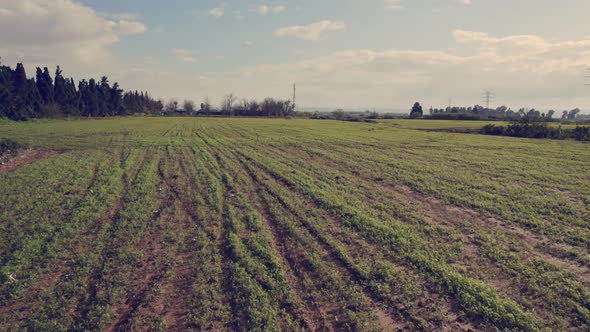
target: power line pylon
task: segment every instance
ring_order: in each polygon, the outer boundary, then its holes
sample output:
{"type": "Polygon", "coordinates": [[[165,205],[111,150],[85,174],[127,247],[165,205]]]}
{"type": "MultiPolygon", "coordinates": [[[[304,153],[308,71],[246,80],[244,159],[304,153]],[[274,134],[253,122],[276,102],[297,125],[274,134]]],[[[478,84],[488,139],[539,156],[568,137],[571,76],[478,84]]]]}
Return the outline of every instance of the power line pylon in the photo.
{"type": "Polygon", "coordinates": [[[292,103],[293,111],[296,111],[296,83],[294,83],[293,86],[293,98],[292,103]]]}
{"type": "Polygon", "coordinates": [[[486,105],[486,109],[489,109],[490,103],[495,100],[495,95],[492,91],[488,90],[484,91],[482,96],[483,100],[486,105]]]}

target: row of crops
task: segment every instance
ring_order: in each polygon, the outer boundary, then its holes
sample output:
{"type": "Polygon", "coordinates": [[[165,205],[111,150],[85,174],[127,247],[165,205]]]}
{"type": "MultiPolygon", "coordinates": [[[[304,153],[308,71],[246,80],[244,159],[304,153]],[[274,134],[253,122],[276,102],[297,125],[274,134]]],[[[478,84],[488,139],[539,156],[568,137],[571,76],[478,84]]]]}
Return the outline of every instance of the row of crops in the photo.
{"type": "Polygon", "coordinates": [[[590,154],[582,142],[546,142],[390,128],[384,125],[294,120],[224,119],[128,119],[92,121],[45,121],[0,127],[0,134],[37,149],[58,150],[62,153],[0,176],[0,329],[68,331],[75,330],[357,330],[366,331],[389,330],[587,330],[590,326],[590,180],[590,154]]]}

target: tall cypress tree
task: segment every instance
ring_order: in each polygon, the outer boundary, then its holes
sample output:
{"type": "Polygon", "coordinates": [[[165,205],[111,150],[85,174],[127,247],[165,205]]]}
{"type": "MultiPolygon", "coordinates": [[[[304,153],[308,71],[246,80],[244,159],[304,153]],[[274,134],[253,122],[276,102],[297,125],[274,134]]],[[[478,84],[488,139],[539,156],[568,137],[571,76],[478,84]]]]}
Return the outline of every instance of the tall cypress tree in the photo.
{"type": "Polygon", "coordinates": [[[31,78],[26,82],[28,82],[28,86],[26,98],[27,109],[28,111],[27,118],[36,118],[43,117],[43,114],[41,112],[41,106],[43,102],[42,98],[37,87],[35,80],[31,78]]]}
{"type": "Polygon", "coordinates": [[[73,78],[68,79],[70,80],[66,80],[66,87],[65,91],[66,93],[66,106],[65,113],[68,115],[79,115],[79,95],[73,78]]]}
{"type": "Polygon", "coordinates": [[[112,112],[113,115],[125,115],[125,110],[123,107],[123,102],[122,98],[123,90],[120,89],[119,85],[116,81],[112,87],[110,91],[110,97],[112,112]]]}
{"type": "Polygon", "coordinates": [[[22,63],[18,63],[14,71],[12,71],[12,83],[13,91],[12,89],[13,99],[14,106],[9,110],[8,117],[15,120],[22,121],[27,120],[31,111],[29,108],[28,99],[27,101],[29,86],[28,81],[26,77],[25,69],[22,63]]]}
{"type": "Polygon", "coordinates": [[[44,104],[52,104],[54,101],[54,90],[53,81],[47,67],[44,68],[42,72],[40,68],[37,68],[36,77],[36,85],[44,104]]]}
{"type": "Polygon", "coordinates": [[[82,116],[88,116],[89,114],[88,99],[88,96],[87,98],[89,86],[88,88],[88,82],[85,80],[81,80],[78,85],[78,96],[79,94],[78,104],[79,114],[82,116]]]}
{"type": "Polygon", "coordinates": [[[23,64],[19,63],[14,70],[7,66],[0,66],[0,117],[5,117],[16,120],[24,120],[35,117],[47,117],[64,115],[101,116],[126,115],[141,112],[154,112],[161,111],[162,107],[161,102],[153,100],[147,92],[130,91],[124,92],[116,82],[111,88],[107,77],[103,77],[98,84],[94,79],[80,81],[77,89],[73,79],[65,79],[59,66],[56,69],[54,80],[47,69],[36,68],[36,79],[28,79],[23,64]]]}
{"type": "Polygon", "coordinates": [[[9,117],[9,114],[14,106],[13,90],[12,81],[12,72],[11,68],[7,66],[2,66],[0,63],[0,118],[5,118],[9,117]]]}
{"type": "Polygon", "coordinates": [[[57,103],[61,106],[67,105],[66,86],[66,82],[63,76],[62,75],[62,71],[60,67],[61,66],[57,66],[55,75],[54,98],[56,103],[57,103]]]}
{"type": "Polygon", "coordinates": [[[88,115],[91,116],[96,117],[100,115],[99,113],[98,92],[98,88],[95,80],[94,79],[90,79],[88,83],[87,103],[88,107],[88,115]]]}
{"type": "Polygon", "coordinates": [[[103,76],[98,87],[98,94],[99,116],[107,116],[114,115],[110,112],[112,111],[111,99],[110,101],[111,90],[107,76],[103,76]]]}

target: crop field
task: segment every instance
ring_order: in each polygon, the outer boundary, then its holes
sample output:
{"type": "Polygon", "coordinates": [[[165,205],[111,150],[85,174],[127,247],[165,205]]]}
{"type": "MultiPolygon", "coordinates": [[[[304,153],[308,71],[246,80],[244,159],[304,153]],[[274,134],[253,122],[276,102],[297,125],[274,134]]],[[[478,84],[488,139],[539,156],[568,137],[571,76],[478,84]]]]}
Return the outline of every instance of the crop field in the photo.
{"type": "Polygon", "coordinates": [[[519,330],[590,331],[590,145],[576,141],[536,140],[415,130],[384,123],[357,123],[330,121],[226,118],[133,118],[99,120],[0,122],[0,137],[28,146],[28,158],[17,167],[0,173],[0,330],[71,331],[150,331],[223,330],[282,331],[519,330]]]}
{"type": "Polygon", "coordinates": [[[478,130],[489,124],[502,125],[506,125],[510,122],[492,121],[454,120],[422,120],[418,121],[405,119],[383,119],[378,121],[378,123],[396,128],[408,129],[429,130],[449,131],[450,130],[478,130]]]}

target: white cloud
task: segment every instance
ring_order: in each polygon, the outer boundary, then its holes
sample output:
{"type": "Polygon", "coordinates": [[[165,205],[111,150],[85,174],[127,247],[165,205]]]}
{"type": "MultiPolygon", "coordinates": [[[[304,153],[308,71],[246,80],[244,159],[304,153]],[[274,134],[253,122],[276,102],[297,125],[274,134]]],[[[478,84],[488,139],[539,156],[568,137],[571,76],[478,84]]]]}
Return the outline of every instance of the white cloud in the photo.
{"type": "MultiPolygon", "coordinates": [[[[385,9],[390,10],[403,10],[404,8],[403,4],[403,0],[382,0],[384,1],[385,9]]],[[[472,0],[452,0],[452,1],[463,4],[464,5],[470,5],[472,4],[472,0]]]]}
{"type": "Polygon", "coordinates": [[[359,49],[342,51],[293,63],[260,65],[243,68],[241,77],[253,87],[270,95],[282,93],[277,88],[276,82],[298,82],[301,103],[306,105],[400,107],[416,100],[443,106],[451,95],[458,103],[466,105],[481,102],[479,97],[484,88],[493,89],[498,97],[498,102],[514,107],[530,106],[539,107],[575,107],[584,105],[563,103],[589,103],[581,97],[586,96],[581,76],[590,60],[590,39],[567,41],[551,41],[535,35],[522,35],[495,37],[479,32],[457,30],[453,32],[456,44],[453,50],[440,51],[408,50],[381,50],[359,49]]]}
{"type": "Polygon", "coordinates": [[[251,10],[261,15],[275,14],[283,12],[287,9],[284,5],[278,5],[274,6],[270,5],[262,5],[253,6],[252,5],[251,10]]]}
{"type": "Polygon", "coordinates": [[[189,50],[176,48],[172,48],[171,52],[178,60],[189,63],[194,63],[198,62],[198,58],[196,57],[195,52],[189,50]]]}
{"type": "Polygon", "coordinates": [[[224,16],[225,14],[225,9],[221,7],[215,7],[217,8],[213,8],[208,11],[208,15],[215,18],[219,18],[224,16]]]}
{"type": "Polygon", "coordinates": [[[135,21],[132,21],[122,20],[113,25],[113,29],[121,35],[130,35],[143,33],[147,31],[147,29],[145,25],[139,22],[135,21]]]}
{"type": "Polygon", "coordinates": [[[341,21],[337,21],[325,20],[303,26],[290,26],[277,29],[274,33],[275,36],[280,37],[290,36],[309,41],[317,41],[321,39],[323,33],[333,31],[340,31],[345,29],[346,25],[341,21]]]}
{"type": "Polygon", "coordinates": [[[132,21],[137,20],[139,19],[139,15],[134,13],[104,13],[103,16],[108,18],[110,19],[121,20],[132,21]]]}
{"type": "Polygon", "coordinates": [[[384,0],[385,4],[385,8],[389,10],[400,10],[404,8],[401,4],[402,0],[384,0]]]}
{"type": "Polygon", "coordinates": [[[129,16],[121,17],[114,15],[102,15],[90,8],[72,0],[0,0],[0,52],[7,58],[17,58],[35,63],[53,62],[91,64],[106,60],[110,55],[110,48],[119,42],[124,36],[142,33],[148,29],[144,24],[129,16]]]}
{"type": "Polygon", "coordinates": [[[4,16],[5,17],[15,16],[15,12],[9,9],[4,8],[0,8],[0,17],[4,16]]]}

